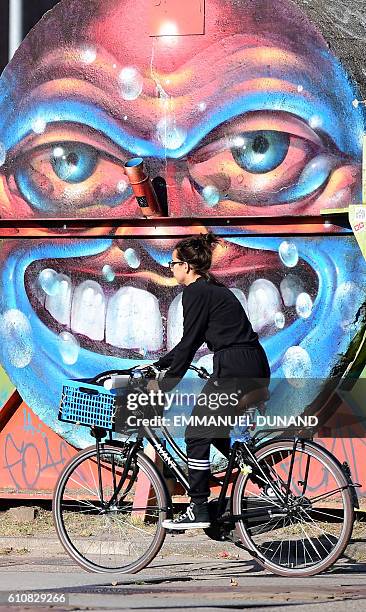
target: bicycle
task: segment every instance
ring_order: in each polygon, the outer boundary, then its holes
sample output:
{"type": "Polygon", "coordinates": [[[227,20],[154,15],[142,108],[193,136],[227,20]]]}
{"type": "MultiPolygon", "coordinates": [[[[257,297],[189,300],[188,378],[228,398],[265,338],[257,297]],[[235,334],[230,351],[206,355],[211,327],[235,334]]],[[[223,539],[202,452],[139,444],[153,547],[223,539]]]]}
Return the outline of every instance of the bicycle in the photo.
{"type": "MultiPolygon", "coordinates": [[[[186,474],[152,428],[144,425],[137,430],[135,440],[115,440],[113,436],[116,395],[104,389],[103,384],[120,376],[125,377],[129,388],[134,384],[137,369],[107,371],[88,381],[74,381],[72,387],[64,387],[59,419],[89,426],[96,441],[95,445],[80,451],[66,465],[57,482],[53,503],[53,513],[56,530],[66,552],[85,570],[101,573],[136,573],[148,565],[160,551],[168,532],[160,525],[164,519],[173,517],[172,499],[162,473],[144,452],[143,440],[150,442],[161,462],[187,492],[189,486],[186,474]]],[[[221,487],[219,497],[209,501],[211,526],[203,531],[214,540],[228,541],[245,550],[264,568],[282,576],[311,576],[326,570],[342,555],[351,537],[354,520],[354,508],[358,506],[356,488],[361,485],[353,483],[348,465],[342,464],[325,449],[311,439],[296,436],[263,441],[263,433],[259,432],[246,441],[234,440],[223,477],[212,474],[210,479],[221,487]],[[316,494],[320,479],[323,490],[316,494]],[[231,482],[231,494],[226,496],[231,482]]],[[[242,397],[241,404],[252,413],[268,399],[268,389],[261,388],[242,397]]],[[[187,457],[165,427],[161,427],[161,433],[181,461],[187,463],[187,457]]],[[[210,376],[205,369],[191,366],[201,378],[206,379],[210,376]]],[[[137,374],[137,387],[148,374],[148,369],[137,374]]]]}

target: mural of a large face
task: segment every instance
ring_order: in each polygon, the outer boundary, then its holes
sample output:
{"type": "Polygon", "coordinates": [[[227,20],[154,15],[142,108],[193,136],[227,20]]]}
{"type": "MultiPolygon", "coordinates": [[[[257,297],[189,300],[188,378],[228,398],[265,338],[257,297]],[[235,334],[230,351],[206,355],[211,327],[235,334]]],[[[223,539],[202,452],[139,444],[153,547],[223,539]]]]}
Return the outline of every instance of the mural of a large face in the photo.
{"type": "MultiPolygon", "coordinates": [[[[6,371],[29,405],[43,420],[73,442],[81,443],[76,434],[55,421],[62,382],[66,378],[82,378],[105,370],[153,360],[179,341],[182,326],[181,295],[167,268],[181,217],[219,217],[267,216],[276,234],[276,220],[285,215],[317,215],[323,208],[341,208],[360,200],[363,118],[356,91],[347,74],[314,25],[289,0],[206,0],[204,34],[179,36],[179,21],[162,22],[160,35],[151,31],[151,13],[158,5],[147,0],[62,0],[31,32],[2,76],[0,104],[0,215],[5,219],[70,218],[135,218],[139,213],[122,168],[128,158],[142,155],[151,176],[162,176],[166,182],[170,217],[177,217],[177,228],[92,228],[71,235],[66,226],[52,240],[43,227],[4,241],[1,252],[1,360],[6,371]]],[[[363,322],[357,315],[364,300],[366,265],[351,234],[339,235],[320,224],[321,236],[259,237],[243,227],[221,228],[226,243],[216,253],[213,271],[229,285],[243,303],[269,357],[273,377],[304,376],[322,378],[347,366],[346,355],[363,322]]],[[[203,225],[181,229],[181,233],[207,231],[203,225]]],[[[201,349],[196,358],[207,360],[207,349],[201,349]]],[[[304,407],[292,404],[295,413],[304,407]]]]}

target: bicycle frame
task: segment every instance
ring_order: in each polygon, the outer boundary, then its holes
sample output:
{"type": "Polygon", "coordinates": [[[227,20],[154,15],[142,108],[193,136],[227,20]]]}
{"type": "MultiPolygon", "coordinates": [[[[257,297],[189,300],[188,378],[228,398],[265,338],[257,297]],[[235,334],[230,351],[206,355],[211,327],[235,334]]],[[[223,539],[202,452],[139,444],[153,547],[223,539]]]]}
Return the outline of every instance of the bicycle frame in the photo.
{"type": "MultiPolygon", "coordinates": [[[[156,433],[149,426],[144,426],[134,442],[126,444],[110,439],[113,445],[126,448],[126,461],[117,486],[113,462],[112,466],[114,487],[114,492],[111,498],[106,504],[106,510],[116,503],[132,464],[133,458],[142,447],[144,438],[150,443],[162,461],[173,473],[177,480],[187,492],[189,488],[188,479],[172,455],[163,445],[156,433]]],[[[211,474],[209,479],[221,485],[219,496],[217,502],[217,508],[216,523],[224,523],[244,519],[249,513],[251,518],[263,516],[263,509],[251,510],[241,515],[235,515],[231,514],[223,516],[226,510],[226,497],[231,478],[235,469],[239,467],[237,463],[237,451],[240,446],[244,457],[254,469],[254,473],[266,481],[268,485],[274,488],[279,498],[284,500],[284,496],[277,485],[263,470],[256,460],[255,456],[250,447],[247,443],[234,442],[223,481],[211,474]]],[[[164,427],[161,431],[175,450],[179,451],[179,456],[184,459],[186,458],[177,444],[164,427]]],[[[128,492],[133,485],[136,474],[134,474],[124,495],[128,492]]],[[[168,499],[168,511],[172,510],[171,499],[168,499]]],[[[97,461],[100,462],[100,453],[97,449],[97,461]]],[[[97,439],[97,446],[101,445],[101,438],[97,439]]],[[[99,464],[97,473],[101,475],[101,468],[99,464]]],[[[294,443],[293,454],[295,453],[296,447],[294,443]]],[[[238,471],[234,483],[240,472],[238,471]]],[[[101,498],[102,504],[105,501],[101,498]]]]}
{"type": "MultiPolygon", "coordinates": [[[[231,478],[234,470],[237,466],[237,449],[241,446],[244,450],[245,457],[251,462],[262,478],[264,477],[269,485],[277,489],[276,483],[272,482],[259,465],[249,447],[247,443],[234,442],[227,467],[226,467],[224,479],[220,480],[211,474],[210,479],[221,485],[221,487],[217,503],[217,518],[219,522],[226,508],[226,496],[231,478]]],[[[168,450],[164,448],[160,441],[155,434],[150,428],[145,426],[146,438],[152,445],[154,449],[162,460],[173,472],[176,476],[178,480],[187,491],[189,487],[189,483],[185,475],[168,450]]],[[[243,518],[243,516],[237,516],[231,515],[223,520],[228,521],[235,519],[243,518]]],[[[177,448],[175,442],[168,433],[171,442],[177,448]]],[[[164,427],[161,433],[167,433],[164,427]]]]}

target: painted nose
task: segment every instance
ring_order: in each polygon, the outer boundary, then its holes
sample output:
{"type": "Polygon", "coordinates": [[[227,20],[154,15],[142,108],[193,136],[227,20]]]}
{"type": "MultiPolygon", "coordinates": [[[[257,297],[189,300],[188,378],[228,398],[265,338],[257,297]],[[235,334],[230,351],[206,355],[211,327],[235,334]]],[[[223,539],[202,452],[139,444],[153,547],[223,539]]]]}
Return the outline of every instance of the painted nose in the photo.
{"type": "Polygon", "coordinates": [[[191,217],[193,211],[199,210],[198,203],[198,196],[191,183],[189,176],[187,160],[183,159],[181,160],[169,160],[166,165],[166,181],[167,189],[168,209],[170,217],[191,217]]]}
{"type": "MultiPolygon", "coordinates": [[[[145,165],[153,181],[158,175],[165,179],[166,183],[167,197],[168,216],[177,218],[177,226],[159,226],[158,219],[156,226],[134,227],[133,232],[134,237],[142,236],[139,241],[139,245],[148,247],[150,251],[152,247],[164,253],[171,252],[178,241],[185,236],[193,235],[203,233],[207,233],[207,228],[203,225],[192,225],[182,226],[179,221],[179,217],[191,217],[192,202],[197,201],[197,195],[191,185],[187,171],[187,162],[184,160],[169,160],[165,162],[147,159],[145,165]]],[[[125,227],[119,227],[116,232],[116,237],[126,237],[131,235],[131,228],[125,227]]]]}

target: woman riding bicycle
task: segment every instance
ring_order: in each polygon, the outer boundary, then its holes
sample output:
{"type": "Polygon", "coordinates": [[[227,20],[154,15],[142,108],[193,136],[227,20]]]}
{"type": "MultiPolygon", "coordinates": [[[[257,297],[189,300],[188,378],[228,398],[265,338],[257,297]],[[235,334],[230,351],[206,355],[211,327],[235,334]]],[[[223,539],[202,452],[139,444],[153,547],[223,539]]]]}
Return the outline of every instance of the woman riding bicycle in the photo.
{"type": "MultiPolygon", "coordinates": [[[[101,372],[93,381],[72,381],[64,386],[60,413],[66,422],[89,425],[96,437],[96,444],[75,454],[62,470],[55,489],[53,509],[57,532],[64,547],[74,560],[87,570],[108,573],[134,573],[146,567],[160,551],[168,530],[184,530],[197,527],[206,529],[206,535],[212,539],[231,541],[248,551],[265,568],[281,576],[310,576],[327,569],[341,556],[350,540],[357,506],[356,484],[352,482],[349,466],[341,463],[319,444],[293,434],[287,439],[282,436],[263,443],[255,439],[249,444],[237,439],[230,448],[230,425],[222,428],[203,425],[194,428],[190,422],[185,434],[187,448],[188,478],[169,452],[160,444],[159,437],[150,426],[139,431],[135,441],[113,439],[115,396],[100,390],[101,385],[115,374],[131,380],[131,370],[101,372]],[[160,471],[143,451],[144,438],[150,442],[163,462],[175,475],[192,500],[186,512],[171,521],[172,501],[160,471]],[[230,458],[217,503],[208,503],[210,468],[210,443],[230,458]],[[109,440],[102,441],[107,432],[94,426],[99,411],[110,432],[109,440]],[[229,479],[235,479],[229,493],[229,479]],[[319,472],[324,477],[319,485],[319,472]]],[[[183,293],[184,331],[182,339],[174,349],[158,361],[157,365],[169,374],[160,381],[149,381],[150,390],[170,390],[185,373],[196,351],[205,341],[214,354],[214,372],[203,388],[204,401],[214,391],[216,407],[230,386],[242,397],[240,404],[249,407],[266,396],[265,389],[250,394],[251,389],[268,386],[270,371],[265,353],[240,303],[232,292],[209,274],[213,249],[219,240],[211,234],[184,240],[176,246],[170,266],[178,283],[185,285],[183,293]]],[[[212,416],[210,404],[200,403],[199,395],[192,414],[212,416]]],[[[172,447],[183,460],[185,456],[163,426],[172,447]]],[[[146,378],[142,375],[136,378],[138,389],[146,378]]],[[[241,406],[230,405],[233,411],[241,406]]]]}
{"type": "MultiPolygon", "coordinates": [[[[182,297],[184,322],[182,339],[171,351],[153,364],[160,370],[168,368],[163,380],[150,382],[147,389],[169,391],[184,376],[196,352],[205,341],[213,354],[213,374],[201,392],[209,395],[210,391],[218,392],[218,386],[226,392],[228,386],[232,389],[235,380],[235,391],[242,394],[253,388],[254,379],[265,380],[268,386],[270,375],[270,369],[266,354],[240,302],[231,290],[216,280],[210,272],[213,250],[220,241],[213,233],[183,239],[176,246],[173,252],[173,260],[168,264],[178,283],[185,286],[182,297]]],[[[230,449],[229,426],[221,429],[215,433],[210,429],[199,428],[189,425],[185,433],[188,461],[189,494],[192,499],[187,511],[174,520],[165,520],[162,525],[169,529],[207,528],[210,524],[208,507],[210,466],[210,448],[211,442],[227,457],[230,449]]],[[[210,409],[201,403],[193,409],[192,416],[201,416],[210,409]]]]}

